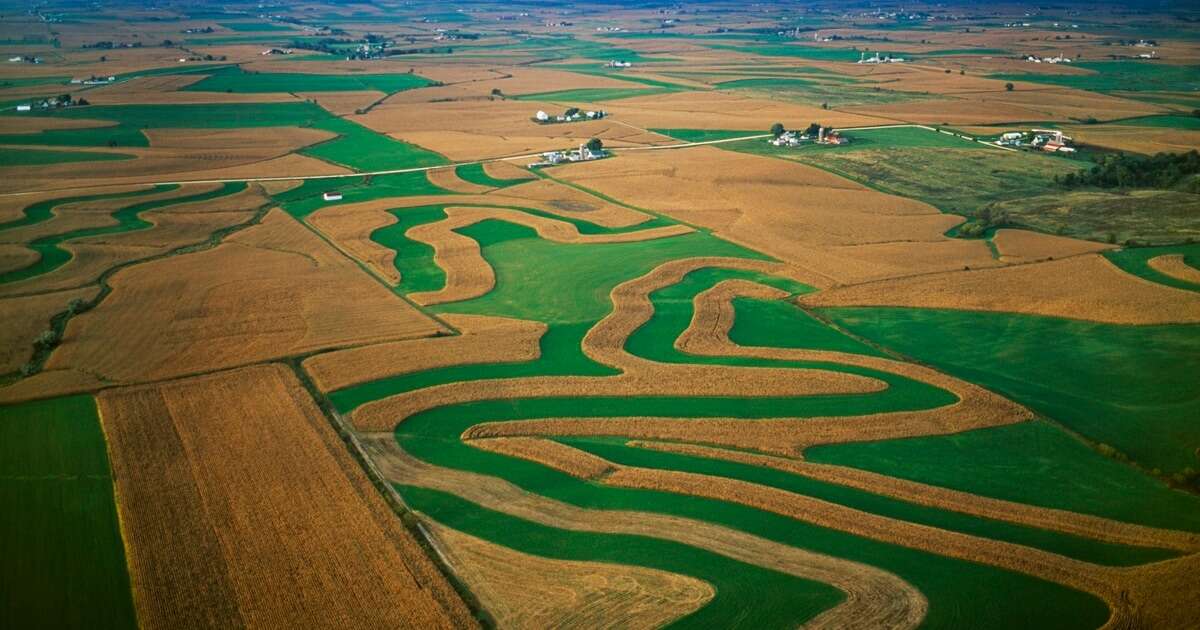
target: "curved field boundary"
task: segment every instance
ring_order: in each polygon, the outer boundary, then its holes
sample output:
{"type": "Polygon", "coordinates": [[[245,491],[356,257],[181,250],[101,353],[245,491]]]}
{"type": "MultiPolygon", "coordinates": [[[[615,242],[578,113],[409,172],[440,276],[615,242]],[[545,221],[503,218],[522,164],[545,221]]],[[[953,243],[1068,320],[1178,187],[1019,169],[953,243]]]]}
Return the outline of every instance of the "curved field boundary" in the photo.
{"type": "Polygon", "coordinates": [[[491,191],[494,187],[482,185],[465,180],[459,176],[456,169],[447,168],[443,169],[432,170],[427,173],[430,183],[441,188],[457,193],[470,194],[482,194],[491,191]]]}
{"type": "Polygon", "coordinates": [[[425,243],[434,249],[434,262],[446,272],[446,286],[438,291],[410,293],[409,297],[418,304],[429,305],[466,300],[481,296],[491,291],[495,284],[495,277],[491,265],[484,259],[478,241],[454,231],[486,220],[495,219],[531,228],[543,239],[565,244],[635,242],[669,237],[694,232],[692,228],[682,225],[669,225],[630,232],[607,234],[581,234],[577,226],[569,222],[550,219],[510,209],[455,206],[446,209],[447,220],[422,224],[409,229],[405,235],[412,240],[425,243]]]}
{"type": "Polygon", "coordinates": [[[521,167],[505,162],[492,162],[488,163],[467,164],[456,167],[455,171],[460,178],[473,183],[495,189],[508,187],[530,181],[535,178],[521,167]]]}
{"type": "Polygon", "coordinates": [[[893,574],[862,564],[807,551],[706,522],[646,512],[584,509],[529,493],[499,478],[435,466],[419,461],[401,450],[392,436],[364,439],[364,446],[386,477],[397,483],[418,486],[455,494],[478,505],[527,520],[567,530],[638,535],[680,542],[733,559],[831,585],[846,593],[846,600],[806,624],[822,628],[915,628],[924,617],[928,604],[920,592],[893,574]]]}
{"type": "Polygon", "coordinates": [[[1192,283],[1161,272],[1149,265],[1149,260],[1165,255],[1179,254],[1183,256],[1184,263],[1195,268],[1200,268],[1200,244],[1142,248],[1132,248],[1106,252],[1104,256],[1123,271],[1149,281],[1175,288],[1193,291],[1200,291],[1200,283],[1192,283]]]}
{"type": "MultiPolygon", "coordinates": [[[[431,429],[436,426],[444,428],[433,429],[440,436],[431,441],[428,447],[433,448],[433,441],[440,445],[438,448],[444,448],[446,440],[453,440],[453,434],[462,431],[466,431],[460,435],[467,438],[486,437],[489,433],[477,433],[478,425],[471,427],[470,423],[475,421],[475,419],[487,417],[488,412],[481,407],[465,407],[461,409],[454,408],[438,410],[447,412],[427,419],[423,418],[420,426],[431,429]],[[467,426],[461,429],[457,428],[463,422],[468,422],[467,426]],[[450,421],[448,425],[445,424],[448,419],[450,421]]],[[[620,340],[615,345],[610,342],[604,342],[602,337],[601,341],[595,344],[599,349],[601,353],[608,353],[611,357],[615,357],[616,363],[621,363],[623,358],[625,361],[635,365],[645,361],[644,359],[630,355],[622,350],[624,340],[620,340]]],[[[415,427],[411,430],[403,428],[407,425],[401,425],[400,431],[403,432],[402,443],[408,444],[407,440],[418,440],[422,437],[432,437],[432,434],[426,435],[426,429],[419,429],[415,427]]],[[[613,336],[621,338],[620,327],[615,325],[620,323],[630,328],[635,330],[640,327],[649,316],[648,315],[643,317],[641,322],[635,320],[630,324],[622,322],[619,316],[615,317],[607,325],[611,326],[619,333],[613,336]]],[[[519,408],[514,418],[519,418],[521,413],[531,412],[532,410],[525,407],[514,397],[514,405],[519,408]]],[[[750,425],[768,421],[748,421],[738,417],[739,426],[743,429],[750,425]]],[[[514,444],[521,444],[527,446],[533,443],[531,440],[521,440],[514,442],[493,442],[493,444],[507,444],[510,446],[514,444]]],[[[590,344],[585,348],[585,352],[590,352],[593,358],[598,357],[595,353],[596,348],[590,344]]],[[[475,382],[471,384],[473,386],[486,387],[490,384],[486,382],[475,382]]],[[[602,413],[608,403],[605,403],[596,409],[602,413]]],[[[597,472],[594,466],[589,471],[589,477],[597,472]]],[[[676,273],[683,275],[686,271],[686,265],[684,265],[684,269],[676,273]]],[[[561,458],[565,465],[569,465],[569,459],[561,458]]],[[[483,470],[475,466],[468,465],[472,470],[483,470]]],[[[746,264],[754,264],[753,260],[749,262],[743,261],[737,261],[746,264]]],[[[688,420],[687,423],[696,422],[700,422],[703,420],[688,420]]],[[[740,399],[745,396],[745,391],[738,395],[740,399]]],[[[605,475],[600,472],[600,479],[606,479],[605,475]]],[[[494,399],[497,397],[481,397],[481,399],[494,399]]],[[[653,290],[653,287],[646,287],[646,292],[653,290]]],[[[612,293],[617,294],[620,289],[614,289],[612,293]]],[[[421,457],[428,457],[428,452],[424,455],[417,454],[421,457]]],[[[512,396],[506,395],[500,398],[512,398],[512,396]]],[[[652,315],[653,308],[651,304],[649,309],[652,315]]],[[[650,298],[643,296],[648,303],[650,298]]],[[[603,333],[603,326],[598,326],[603,333]]],[[[712,499],[715,501],[722,501],[722,499],[712,499]]],[[[699,401],[695,401],[699,404],[706,404],[699,401]]],[[[614,312],[621,311],[618,307],[614,312]]],[[[511,421],[503,424],[513,424],[511,421]]],[[[790,294],[784,291],[785,296],[790,294]]],[[[637,402],[637,398],[635,400],[629,402],[637,402]]],[[[415,446],[417,442],[411,442],[415,446]]],[[[427,448],[422,445],[421,449],[427,448]]],[[[458,464],[447,464],[457,466],[458,464]]],[[[455,492],[452,490],[446,490],[450,492],[455,492]]],[[[652,507],[647,509],[656,509],[652,507]]]]}
{"type": "Polygon", "coordinates": [[[54,209],[59,206],[70,204],[110,199],[132,197],[150,194],[162,190],[161,188],[138,186],[125,190],[108,193],[67,197],[58,197],[37,202],[24,207],[22,211],[24,215],[22,218],[0,223],[0,231],[33,225],[49,220],[54,214],[54,209]]]}
{"type": "Polygon", "coordinates": [[[546,325],[539,322],[473,315],[446,314],[442,319],[461,332],[458,336],[404,340],[324,353],[305,359],[303,366],[319,389],[328,392],[380,379],[452,366],[536,360],[541,356],[539,342],[547,330],[546,325]]]}
{"type": "Polygon", "coordinates": [[[1095,594],[1105,600],[1114,611],[1108,626],[1119,627],[1135,618],[1133,610],[1159,599],[1138,576],[1143,570],[1102,566],[1069,558],[1032,547],[971,535],[892,518],[756,483],[706,474],[618,465],[591,454],[575,451],[581,461],[574,465],[570,461],[572,448],[562,445],[549,452],[537,453],[526,445],[515,448],[494,441],[488,448],[503,451],[512,456],[527,458],[532,453],[540,462],[572,475],[604,466],[606,472],[592,480],[603,485],[634,489],[655,490],[732,502],[860,536],[960,559],[1020,572],[1095,594]]]}
{"type": "Polygon", "coordinates": [[[458,577],[464,581],[499,628],[557,628],[570,627],[595,629],[650,628],[662,627],[708,604],[716,594],[713,587],[704,581],[680,574],[641,567],[597,562],[560,560],[519,552],[428,520],[423,524],[440,544],[438,548],[458,577]]]}
{"type": "Polygon", "coordinates": [[[1123,545],[1155,547],[1191,553],[1200,552],[1200,534],[1145,526],[1065,510],[1041,507],[993,498],[902,479],[849,467],[815,463],[795,459],[693,444],[652,441],[631,441],[628,446],[650,450],[724,460],[774,469],[887,496],[913,503],[990,519],[999,520],[1123,545]]]}
{"type": "Polygon", "coordinates": [[[117,225],[81,229],[36,239],[28,245],[40,255],[39,260],[34,264],[0,274],[0,285],[25,280],[52,272],[67,263],[72,257],[72,253],[61,247],[62,243],[83,238],[141,230],[153,227],[153,223],[140,218],[143,212],[173,205],[204,201],[236,193],[246,188],[246,183],[228,183],[209,191],[188,196],[174,197],[145,202],[124,207],[113,213],[112,217],[118,221],[117,225]]]}
{"type": "Polygon", "coordinates": [[[1153,270],[1185,283],[1200,286],[1200,270],[1188,264],[1183,254],[1167,254],[1148,259],[1146,264],[1153,270]]]}
{"type": "Polygon", "coordinates": [[[804,305],[817,307],[860,306],[882,306],[1010,313],[1045,316],[1102,323],[1140,325],[1200,322],[1200,297],[1192,293],[1176,291],[1143,277],[1124,273],[1099,254],[1088,254],[1064,259],[1005,267],[967,271],[954,271],[884,280],[836,288],[799,299],[804,305]]]}

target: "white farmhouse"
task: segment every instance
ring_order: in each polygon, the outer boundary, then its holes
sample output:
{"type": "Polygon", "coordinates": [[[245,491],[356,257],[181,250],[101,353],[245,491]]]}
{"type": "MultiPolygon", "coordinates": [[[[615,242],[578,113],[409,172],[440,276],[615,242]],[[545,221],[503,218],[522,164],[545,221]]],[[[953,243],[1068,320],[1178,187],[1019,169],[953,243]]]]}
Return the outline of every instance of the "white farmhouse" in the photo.
{"type": "Polygon", "coordinates": [[[544,111],[538,110],[535,115],[535,119],[540,122],[545,122],[549,120],[549,115],[544,111]]]}

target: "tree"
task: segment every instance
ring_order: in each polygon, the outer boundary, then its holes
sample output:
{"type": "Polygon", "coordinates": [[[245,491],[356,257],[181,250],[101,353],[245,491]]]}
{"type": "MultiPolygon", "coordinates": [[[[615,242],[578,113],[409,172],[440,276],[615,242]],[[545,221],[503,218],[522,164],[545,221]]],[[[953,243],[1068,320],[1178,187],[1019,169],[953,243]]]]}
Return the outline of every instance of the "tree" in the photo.
{"type": "Polygon", "coordinates": [[[573,107],[567,109],[564,113],[565,117],[569,118],[579,113],[579,108],[573,107]]]}
{"type": "Polygon", "coordinates": [[[803,135],[811,136],[815,136],[820,133],[821,125],[815,122],[809,125],[805,131],[803,135]]]}
{"type": "Polygon", "coordinates": [[[603,147],[603,142],[598,138],[591,138],[586,144],[587,149],[592,152],[600,152],[603,147]]]}
{"type": "Polygon", "coordinates": [[[1006,91],[1013,91],[1015,87],[1013,83],[1009,82],[1005,84],[1005,87],[1006,91]]]}
{"type": "Polygon", "coordinates": [[[492,96],[496,96],[503,97],[502,89],[498,88],[494,88],[490,91],[492,96]]]}
{"type": "Polygon", "coordinates": [[[784,126],[781,122],[777,122],[772,125],[770,129],[770,133],[775,137],[779,137],[786,131],[784,126]]]}

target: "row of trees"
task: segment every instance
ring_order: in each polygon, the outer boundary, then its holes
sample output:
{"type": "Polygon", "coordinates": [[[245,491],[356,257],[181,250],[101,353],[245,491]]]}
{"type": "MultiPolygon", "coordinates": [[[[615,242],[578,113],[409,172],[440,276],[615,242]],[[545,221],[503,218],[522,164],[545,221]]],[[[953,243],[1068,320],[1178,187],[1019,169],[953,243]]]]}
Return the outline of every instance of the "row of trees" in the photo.
{"type": "Polygon", "coordinates": [[[1138,188],[1172,189],[1182,186],[1189,192],[1200,192],[1200,178],[1195,177],[1200,173],[1200,152],[1193,150],[1186,153],[1160,153],[1153,156],[1144,156],[1120,153],[1105,155],[1097,159],[1096,163],[1088,170],[1055,177],[1056,182],[1067,188],[1092,187],[1125,189],[1138,188]]]}

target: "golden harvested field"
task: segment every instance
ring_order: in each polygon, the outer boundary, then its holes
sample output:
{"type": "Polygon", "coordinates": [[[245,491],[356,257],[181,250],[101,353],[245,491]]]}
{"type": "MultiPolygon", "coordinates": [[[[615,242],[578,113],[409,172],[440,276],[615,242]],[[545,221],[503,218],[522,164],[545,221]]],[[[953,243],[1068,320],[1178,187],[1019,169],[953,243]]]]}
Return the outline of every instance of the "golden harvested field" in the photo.
{"type": "Polygon", "coordinates": [[[1019,229],[1000,229],[995,232],[992,240],[1003,261],[1016,263],[1031,262],[1055,258],[1063,258],[1112,249],[1116,246],[1019,229]]]}
{"type": "Polygon", "coordinates": [[[690,577],[644,568],[588,562],[557,560],[521,553],[428,521],[425,525],[439,541],[456,573],[472,590],[495,619],[497,629],[569,627],[605,629],[661,627],[705,605],[716,594],[711,585],[690,577]]]}
{"type": "Polygon", "coordinates": [[[476,626],[462,601],[379,495],[294,376],[282,365],[265,365],[161,384],[105,391],[98,399],[112,464],[139,625],[144,628],[175,628],[184,620],[196,627],[310,627],[314,626],[451,628],[476,626]]]}
{"type": "Polygon", "coordinates": [[[5,272],[25,267],[37,262],[40,258],[39,254],[35,251],[21,244],[13,243],[0,243],[0,272],[5,272]]]}
{"type": "MultiPolygon", "coordinates": [[[[273,159],[289,159],[296,156],[288,155],[289,149],[279,146],[246,144],[238,147],[213,147],[204,151],[182,148],[155,148],[106,147],[88,148],[90,152],[113,153],[134,156],[135,159],[50,164],[43,166],[17,166],[0,168],[0,192],[14,192],[122,184],[145,183],[149,177],[156,181],[185,181],[226,177],[256,177],[274,175],[280,176],[298,174],[268,167],[273,159]]],[[[311,158],[303,158],[342,172],[346,170],[311,158]]],[[[34,149],[39,147],[6,147],[6,150],[34,149]]]]}
{"type": "Polygon", "coordinates": [[[637,146],[645,144],[674,143],[669,138],[645,133],[610,120],[541,125],[531,120],[539,109],[555,114],[562,113],[568,106],[529,101],[485,100],[434,102],[416,106],[409,102],[394,103],[389,99],[366,115],[354,119],[375,130],[438,152],[454,160],[464,160],[525,154],[574,147],[592,137],[599,137],[612,146],[637,146]]]}
{"type": "MultiPolygon", "coordinates": [[[[51,219],[42,222],[14,228],[0,232],[0,242],[27,243],[38,238],[88,228],[117,225],[118,221],[110,215],[122,208],[139,203],[175,199],[213,191],[221,187],[216,184],[197,184],[135,197],[113,198],[63,204],[55,207],[51,219]]],[[[128,187],[81,191],[58,191],[28,196],[9,197],[5,200],[18,201],[21,207],[46,199],[54,199],[95,194],[107,194],[110,190],[114,193],[142,189],[146,187],[128,187]]]]}
{"type": "Polygon", "coordinates": [[[459,101],[488,99],[493,89],[499,89],[505,96],[510,96],[586,88],[640,88],[646,86],[613,78],[599,77],[546,68],[536,68],[524,66],[506,66],[494,68],[501,76],[494,79],[477,80],[403,91],[389,97],[378,109],[385,111],[397,111],[403,104],[422,103],[449,100],[459,101]]]}
{"type": "Polygon", "coordinates": [[[560,243],[582,244],[587,243],[625,243],[667,238],[693,232],[693,228],[685,225],[669,225],[636,231],[605,234],[581,234],[575,224],[546,218],[520,211],[501,208],[446,207],[446,220],[414,226],[406,232],[407,238],[430,245],[434,250],[434,262],[446,272],[445,287],[436,291],[411,293],[408,297],[418,304],[427,305],[461,301],[484,295],[495,287],[495,279],[493,267],[483,258],[478,242],[456,231],[488,219],[497,219],[534,229],[540,238],[560,243]]]}
{"type": "MultiPolygon", "coordinates": [[[[307,217],[307,221],[347,253],[367,265],[377,275],[396,285],[401,279],[393,263],[396,252],[370,239],[371,232],[397,222],[390,210],[439,204],[474,204],[536,209],[562,216],[580,219],[606,227],[627,227],[649,220],[651,216],[624,207],[556,182],[540,179],[494,191],[485,195],[451,195],[386,198],[364,202],[323,207],[307,217]]],[[[505,177],[514,177],[520,173],[529,174],[523,169],[512,167],[500,172],[505,177]]]]}
{"type": "Polygon", "coordinates": [[[923,203],[881,193],[815,168],[766,157],[734,153],[708,146],[666,151],[626,153],[618,159],[583,165],[570,165],[554,169],[554,173],[570,181],[633,204],[667,214],[673,218],[714,230],[714,234],[798,265],[827,280],[819,284],[856,282],[894,276],[996,264],[984,242],[950,239],[943,234],[962,220],[923,203]]]}
{"type": "Polygon", "coordinates": [[[1160,152],[1177,153],[1190,151],[1200,146],[1200,130],[1153,128],[1107,124],[1109,125],[1065,126],[1063,130],[1078,142],[1116,150],[1152,155],[1160,152]]]}
{"type": "MultiPolygon", "coordinates": [[[[120,187],[108,187],[101,189],[63,189],[52,191],[35,192],[27,194],[11,195],[0,197],[0,222],[6,222],[18,219],[24,216],[24,209],[39,202],[81,196],[87,196],[95,194],[114,194],[147,189],[151,186],[144,185],[131,185],[120,187]]],[[[0,241],[7,240],[7,230],[0,237],[0,241]]]]}
{"type": "Polygon", "coordinates": [[[275,210],[256,226],[234,234],[214,249],[156,261],[122,270],[109,281],[114,291],[99,307],[70,321],[62,344],[46,366],[50,369],[76,369],[99,374],[116,383],[133,383],[231,367],[304,352],[432,335],[442,328],[361,272],[357,266],[295,221],[275,210]],[[130,356],[140,357],[136,364],[125,360],[130,356]],[[135,329],[139,334],[122,334],[135,329]]]}
{"type": "Polygon", "coordinates": [[[1088,92],[1063,88],[1055,88],[1023,83],[1014,91],[1005,91],[1002,84],[991,88],[995,91],[955,93],[952,99],[847,107],[847,111],[882,116],[907,122],[928,124],[974,125],[1046,120],[1063,121],[1080,120],[1093,116],[1100,120],[1109,120],[1147,115],[1166,111],[1161,106],[1088,92]]]}
{"type": "Polygon", "coordinates": [[[280,155],[337,137],[333,132],[310,128],[292,127],[272,127],[252,129],[151,129],[144,131],[153,148],[199,151],[211,150],[214,145],[227,149],[251,149],[280,155]]]}
{"type": "Polygon", "coordinates": [[[66,310],[69,303],[76,299],[87,301],[95,297],[99,290],[97,287],[86,287],[80,289],[12,298],[0,299],[0,319],[6,323],[0,330],[0,373],[6,373],[18,370],[33,355],[34,341],[41,332],[50,328],[50,321],[53,316],[66,310]]]}
{"type": "Polygon", "coordinates": [[[889,280],[830,290],[800,298],[802,303],[811,306],[900,306],[918,308],[941,308],[1019,313],[1120,324],[1200,323],[1200,295],[1146,281],[1125,273],[1100,256],[1092,254],[1045,262],[995,269],[952,272],[889,280]],[[1113,299],[1114,294],[1123,296],[1120,300],[1113,299]]]}
{"type": "Polygon", "coordinates": [[[485,173],[497,179],[505,180],[526,179],[534,179],[534,176],[527,170],[512,162],[502,161],[484,163],[484,169],[485,173]]]}
{"type": "Polygon", "coordinates": [[[487,193],[494,188],[477,184],[462,180],[456,173],[453,167],[432,170],[427,172],[427,177],[432,184],[439,187],[453,192],[467,194],[480,194],[487,193]]]}
{"type": "Polygon", "coordinates": [[[351,91],[347,92],[300,92],[296,94],[301,98],[313,100],[323,108],[338,116],[348,116],[370,106],[386,97],[386,93],[375,91],[351,91]]]}
{"type": "Polygon", "coordinates": [[[1187,264],[1184,259],[1183,255],[1176,254],[1174,255],[1166,255],[1154,257],[1147,261],[1149,266],[1153,269],[1168,276],[1191,283],[1200,284],[1200,270],[1187,264]]]}
{"type": "Polygon", "coordinates": [[[628,446],[659,451],[708,457],[780,470],[928,506],[1055,531],[1059,531],[1118,544],[1161,547],[1187,552],[1200,551],[1200,537],[1193,533],[1147,527],[1078,513],[1006,501],[905,480],[848,467],[812,463],[803,460],[693,444],[650,441],[629,441],[628,446]]]}
{"type": "Polygon", "coordinates": [[[305,360],[303,366],[319,389],[328,392],[375,379],[457,365],[533,361],[540,356],[539,341],[547,328],[544,323],[485,316],[449,314],[441,316],[442,320],[462,334],[382,343],[318,354],[305,360]]]}
{"type": "Polygon", "coordinates": [[[7,134],[30,134],[45,130],[90,128],[110,126],[114,123],[109,121],[66,118],[47,116],[25,117],[0,117],[0,133],[7,134]]]}
{"type": "MultiPolygon", "coordinates": [[[[33,291],[72,288],[93,282],[105,271],[117,265],[166,253],[180,247],[205,242],[216,230],[244,223],[252,218],[256,209],[265,201],[256,191],[248,190],[225,199],[172,206],[143,213],[142,218],[152,224],[150,229],[93,236],[69,241],[60,246],[71,254],[71,258],[62,266],[46,274],[5,284],[0,289],[0,294],[10,295],[33,291]]],[[[171,192],[170,197],[194,194],[197,190],[214,185],[194,186],[171,192]]],[[[102,225],[112,225],[111,218],[105,214],[102,225]]],[[[56,234],[62,230],[49,230],[56,234]]]]}
{"type": "Polygon", "coordinates": [[[647,512],[587,509],[545,498],[525,491],[499,478],[423,464],[404,453],[390,435],[385,438],[367,438],[363,445],[386,477],[395,481],[450,492],[487,508],[550,526],[579,531],[631,534],[681,542],[741,561],[832,585],[847,594],[846,600],[812,620],[808,625],[820,628],[858,627],[858,622],[870,627],[911,628],[924,616],[927,603],[919,591],[895,575],[866,565],[789,546],[707,522],[647,512]]]}
{"type": "Polygon", "coordinates": [[[835,127],[867,126],[889,122],[874,115],[829,111],[816,107],[765,99],[750,98],[724,92],[708,91],[672,93],[624,99],[604,104],[606,111],[623,121],[644,128],[680,128],[701,129],[766,130],[775,122],[780,122],[789,127],[799,127],[816,120],[835,127]]]}

